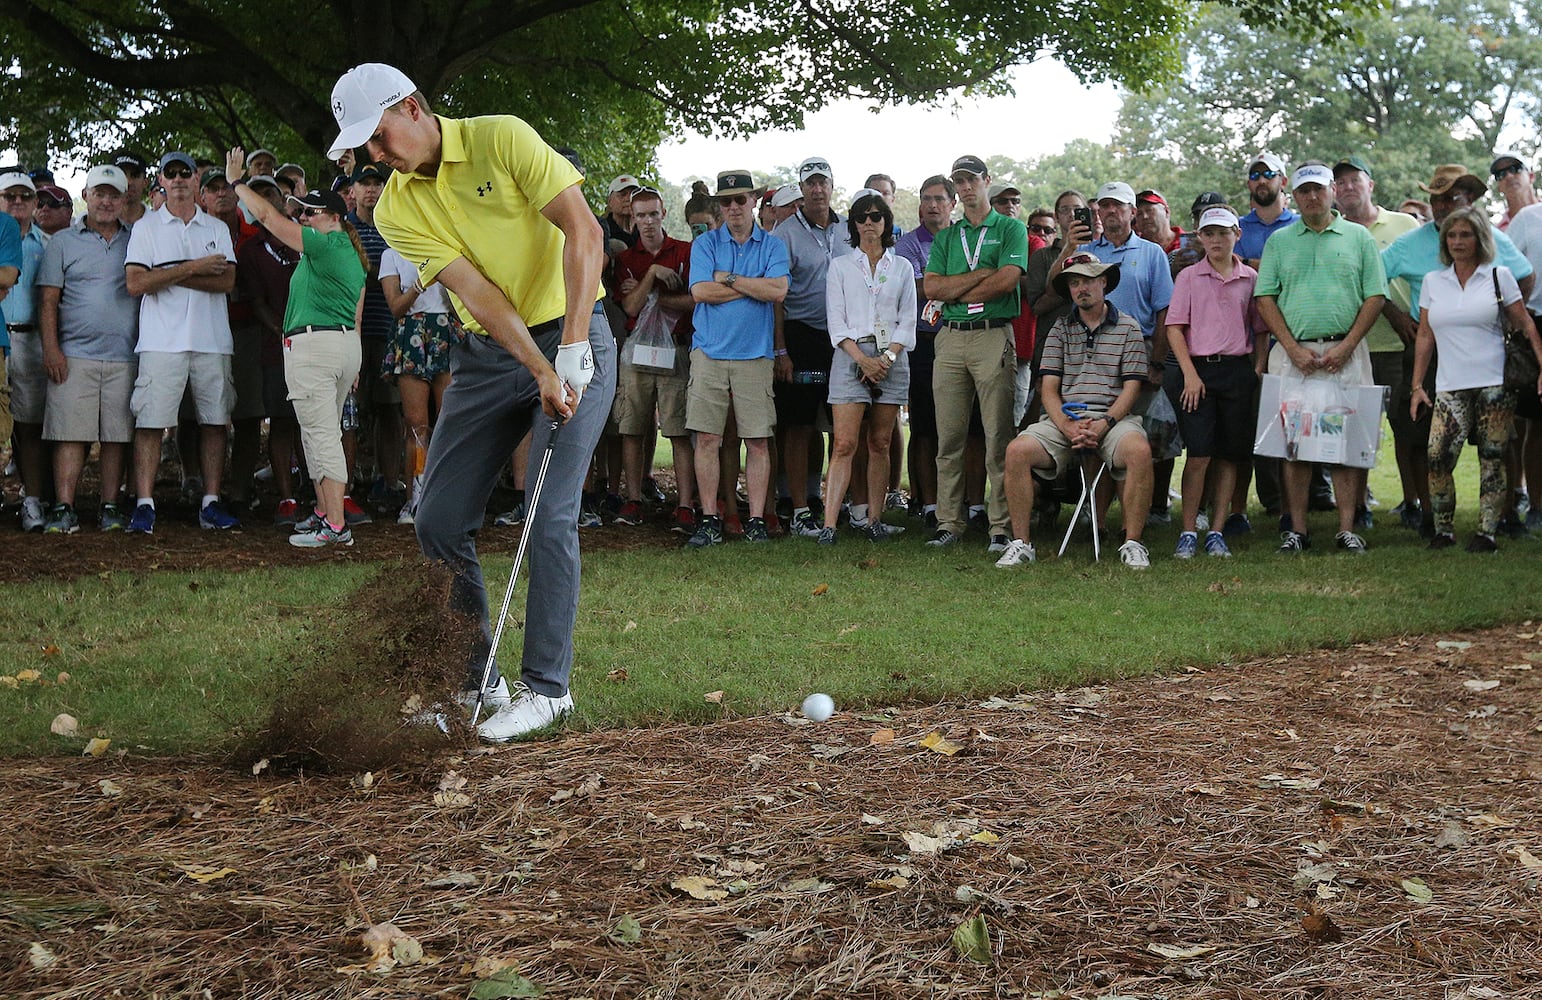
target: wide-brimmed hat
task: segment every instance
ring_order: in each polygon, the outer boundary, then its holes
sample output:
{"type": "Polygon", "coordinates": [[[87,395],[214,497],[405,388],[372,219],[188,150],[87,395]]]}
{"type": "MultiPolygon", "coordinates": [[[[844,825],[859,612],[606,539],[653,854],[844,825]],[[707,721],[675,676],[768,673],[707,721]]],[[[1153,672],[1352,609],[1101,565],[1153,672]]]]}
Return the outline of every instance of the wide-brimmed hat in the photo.
{"type": "Polygon", "coordinates": [[[1105,294],[1114,290],[1118,285],[1120,278],[1120,265],[1116,263],[1105,263],[1089,252],[1079,252],[1071,255],[1063,263],[1061,272],[1054,278],[1053,285],[1058,295],[1064,299],[1069,299],[1068,281],[1070,276],[1096,277],[1101,276],[1105,278],[1105,294]]]}
{"type": "Polygon", "coordinates": [[[1436,168],[1429,184],[1418,184],[1421,190],[1432,195],[1442,195],[1459,185],[1466,186],[1474,198],[1481,197],[1488,191],[1487,184],[1461,164],[1445,164],[1436,168]]]}
{"type": "Polygon", "coordinates": [[[752,175],[748,170],[736,169],[720,172],[717,176],[717,189],[713,197],[722,197],[743,194],[753,194],[756,190],[752,175]]]}

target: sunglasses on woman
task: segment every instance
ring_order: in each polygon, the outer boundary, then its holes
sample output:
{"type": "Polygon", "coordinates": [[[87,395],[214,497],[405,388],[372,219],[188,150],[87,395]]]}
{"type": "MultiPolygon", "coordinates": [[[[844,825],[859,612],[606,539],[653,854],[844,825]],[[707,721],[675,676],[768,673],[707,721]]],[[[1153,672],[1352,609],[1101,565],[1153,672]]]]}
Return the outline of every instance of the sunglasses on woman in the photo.
{"type": "Polygon", "coordinates": [[[305,218],[309,218],[328,213],[327,209],[321,208],[307,207],[301,211],[301,216],[305,218]]]}
{"type": "Polygon", "coordinates": [[[859,223],[880,223],[885,221],[884,214],[879,211],[870,211],[853,217],[859,223]]]}

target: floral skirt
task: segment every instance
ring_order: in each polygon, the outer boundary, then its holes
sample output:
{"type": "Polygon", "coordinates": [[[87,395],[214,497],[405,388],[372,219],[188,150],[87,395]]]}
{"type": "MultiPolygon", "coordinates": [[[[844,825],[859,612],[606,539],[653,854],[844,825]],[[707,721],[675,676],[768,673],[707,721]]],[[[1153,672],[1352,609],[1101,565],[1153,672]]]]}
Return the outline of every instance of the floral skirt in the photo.
{"type": "Polygon", "coordinates": [[[381,376],[392,381],[404,375],[431,382],[437,375],[449,373],[449,350],[465,339],[466,332],[454,315],[449,313],[413,313],[399,321],[384,354],[381,369],[381,376]]]}

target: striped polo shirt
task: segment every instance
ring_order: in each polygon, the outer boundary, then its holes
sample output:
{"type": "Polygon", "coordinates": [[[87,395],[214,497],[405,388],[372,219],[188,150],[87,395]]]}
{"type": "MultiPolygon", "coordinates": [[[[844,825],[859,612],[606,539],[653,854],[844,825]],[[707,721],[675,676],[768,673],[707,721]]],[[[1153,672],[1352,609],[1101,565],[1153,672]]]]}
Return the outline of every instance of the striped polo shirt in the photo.
{"type": "Polygon", "coordinates": [[[1039,373],[1060,378],[1060,395],[1065,402],[1084,403],[1091,412],[1106,412],[1121,393],[1127,380],[1146,380],[1149,370],[1147,347],[1140,325],[1109,302],[1105,317],[1095,330],[1088,330],[1077,309],[1057,320],[1047,336],[1039,373]]]}

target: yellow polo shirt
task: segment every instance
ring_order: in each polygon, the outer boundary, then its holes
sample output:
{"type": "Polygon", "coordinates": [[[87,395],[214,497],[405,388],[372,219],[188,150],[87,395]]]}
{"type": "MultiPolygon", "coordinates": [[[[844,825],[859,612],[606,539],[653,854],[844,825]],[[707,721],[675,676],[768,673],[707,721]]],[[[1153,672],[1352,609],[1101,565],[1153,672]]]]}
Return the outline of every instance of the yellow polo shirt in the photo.
{"type": "MultiPolygon", "coordinates": [[[[436,116],[441,130],[441,159],[436,176],[396,171],[389,180],[374,213],[376,225],[389,244],[417,267],[423,286],[433,283],[443,268],[463,256],[504,293],[529,327],[562,317],[566,309],[562,258],[565,236],[540,213],[562,190],[583,180],[582,175],[522,120],[511,115],[453,119],[436,116]]],[[[453,293],[451,299],[469,331],[486,334],[453,293]]],[[[595,300],[602,298],[604,288],[596,286],[595,300]]]]}

